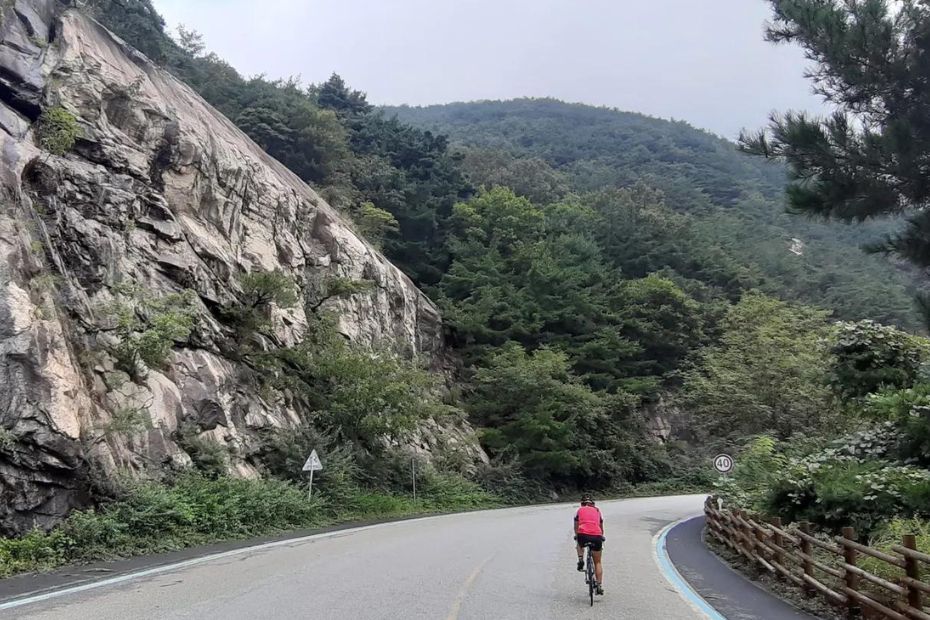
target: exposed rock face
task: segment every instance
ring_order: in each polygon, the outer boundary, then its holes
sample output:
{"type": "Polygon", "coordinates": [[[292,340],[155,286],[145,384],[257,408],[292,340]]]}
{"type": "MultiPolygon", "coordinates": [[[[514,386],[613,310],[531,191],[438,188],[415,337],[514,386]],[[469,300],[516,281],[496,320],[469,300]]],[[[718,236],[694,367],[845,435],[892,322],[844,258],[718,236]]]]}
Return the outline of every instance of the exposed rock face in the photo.
{"type": "MultiPolygon", "coordinates": [[[[371,280],[375,287],[347,298],[328,300],[324,307],[338,312],[340,330],[353,341],[390,346],[426,360],[437,370],[444,364],[440,315],[430,301],[397,269],[352,230],[313,190],[264,152],[195,93],[85,16],[52,0],[18,0],[0,4],[0,348],[0,531],[15,532],[37,525],[47,528],[85,500],[83,475],[89,463],[136,468],[169,462],[182,465],[191,461],[173,439],[180,424],[194,421],[201,431],[230,448],[233,470],[244,476],[258,475],[252,456],[260,428],[293,426],[298,412],[262,398],[247,379],[246,370],[223,353],[228,331],[210,312],[235,300],[241,273],[257,269],[280,270],[293,277],[307,297],[328,277],[371,280]],[[106,356],[103,307],[114,298],[114,288],[128,281],[154,297],[186,289],[195,291],[202,320],[188,347],[176,348],[166,371],[151,370],[133,382],[106,356]],[[61,106],[77,118],[81,135],[71,152],[59,157],[38,149],[33,133],[42,108],[61,106]],[[113,416],[128,410],[144,410],[154,423],[151,430],[126,436],[106,432],[113,416]]],[[[303,306],[274,313],[275,338],[281,345],[298,342],[308,322],[303,306]]],[[[468,444],[466,429],[456,432],[468,444]]]]}
{"type": "Polygon", "coordinates": [[[643,413],[646,420],[647,431],[654,442],[662,444],[666,443],[673,438],[684,438],[685,432],[688,425],[684,422],[684,414],[668,394],[661,394],[657,400],[644,408],[643,413]]]}

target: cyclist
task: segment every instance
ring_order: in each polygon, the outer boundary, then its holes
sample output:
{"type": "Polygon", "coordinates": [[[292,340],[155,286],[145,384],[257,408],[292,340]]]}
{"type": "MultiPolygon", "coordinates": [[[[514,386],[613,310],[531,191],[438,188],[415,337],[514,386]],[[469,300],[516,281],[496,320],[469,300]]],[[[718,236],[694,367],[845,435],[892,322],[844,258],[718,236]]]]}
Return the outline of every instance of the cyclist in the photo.
{"type": "Polygon", "coordinates": [[[599,509],[595,507],[595,503],[590,494],[584,494],[581,499],[581,506],[577,511],[574,518],[574,530],[578,556],[577,571],[584,571],[584,545],[590,543],[595,567],[596,591],[598,595],[603,595],[603,578],[601,561],[604,537],[603,519],[599,509]]]}

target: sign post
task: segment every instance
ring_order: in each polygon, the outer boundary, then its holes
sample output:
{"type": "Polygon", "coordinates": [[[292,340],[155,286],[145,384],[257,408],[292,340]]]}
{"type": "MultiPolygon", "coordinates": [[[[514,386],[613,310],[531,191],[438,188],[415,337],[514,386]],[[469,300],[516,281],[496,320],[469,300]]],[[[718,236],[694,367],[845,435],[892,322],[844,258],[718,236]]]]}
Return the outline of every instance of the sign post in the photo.
{"type": "Polygon", "coordinates": [[[414,503],[416,503],[416,458],[414,457],[411,462],[412,479],[413,499],[414,503]]]}
{"type": "Polygon", "coordinates": [[[312,488],[314,473],[315,471],[324,469],[322,463],[315,449],[314,449],[303,466],[302,471],[310,471],[310,476],[308,494],[308,500],[312,495],[312,488]]]}

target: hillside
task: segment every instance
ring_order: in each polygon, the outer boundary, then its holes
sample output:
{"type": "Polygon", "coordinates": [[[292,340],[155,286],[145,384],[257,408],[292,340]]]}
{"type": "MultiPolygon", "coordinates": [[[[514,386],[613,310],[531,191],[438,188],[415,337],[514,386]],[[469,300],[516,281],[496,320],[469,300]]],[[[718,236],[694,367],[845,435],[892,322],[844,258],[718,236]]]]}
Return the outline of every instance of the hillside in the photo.
{"type": "Polygon", "coordinates": [[[784,200],[785,173],[781,166],[738,153],[734,144],[680,121],[668,121],[638,114],[547,99],[522,99],[414,107],[404,106],[385,109],[386,115],[449,137],[453,145],[466,151],[468,160],[496,158],[497,168],[489,178],[487,169],[471,167],[473,182],[506,180],[501,175],[514,158],[545,163],[564,191],[580,193],[644,183],[663,191],[668,208],[687,217],[688,225],[703,247],[718,247],[735,261],[760,275],[759,288],[783,298],[801,301],[834,311],[839,319],[871,318],[914,330],[920,328],[912,300],[913,282],[905,271],[882,258],[866,255],[859,247],[893,228],[889,223],[876,223],[863,227],[830,225],[785,213],[784,200]]]}

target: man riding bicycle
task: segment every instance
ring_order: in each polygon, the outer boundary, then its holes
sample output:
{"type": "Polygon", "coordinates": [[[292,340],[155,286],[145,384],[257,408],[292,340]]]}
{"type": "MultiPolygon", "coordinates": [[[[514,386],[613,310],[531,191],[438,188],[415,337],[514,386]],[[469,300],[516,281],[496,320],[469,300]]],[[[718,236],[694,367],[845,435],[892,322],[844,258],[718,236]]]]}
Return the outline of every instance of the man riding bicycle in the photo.
{"type": "Polygon", "coordinates": [[[574,518],[574,530],[578,556],[577,571],[584,571],[584,548],[586,544],[590,544],[593,559],[595,566],[596,591],[598,595],[603,595],[603,578],[601,561],[604,537],[603,519],[599,509],[595,507],[594,502],[589,494],[584,494],[581,499],[581,505],[574,518]]]}

